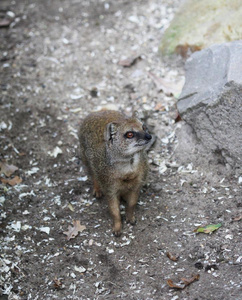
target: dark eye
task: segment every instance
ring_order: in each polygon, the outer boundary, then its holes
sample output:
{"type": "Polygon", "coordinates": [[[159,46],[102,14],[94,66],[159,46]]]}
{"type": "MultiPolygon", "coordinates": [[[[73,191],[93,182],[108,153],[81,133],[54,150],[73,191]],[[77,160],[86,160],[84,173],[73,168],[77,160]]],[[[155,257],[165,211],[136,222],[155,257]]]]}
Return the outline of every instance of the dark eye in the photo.
{"type": "Polygon", "coordinates": [[[143,124],[142,128],[143,128],[144,131],[147,131],[147,126],[143,124]]]}
{"type": "Polygon", "coordinates": [[[134,133],[132,132],[128,132],[125,134],[126,138],[129,138],[130,139],[134,137],[134,133]]]}

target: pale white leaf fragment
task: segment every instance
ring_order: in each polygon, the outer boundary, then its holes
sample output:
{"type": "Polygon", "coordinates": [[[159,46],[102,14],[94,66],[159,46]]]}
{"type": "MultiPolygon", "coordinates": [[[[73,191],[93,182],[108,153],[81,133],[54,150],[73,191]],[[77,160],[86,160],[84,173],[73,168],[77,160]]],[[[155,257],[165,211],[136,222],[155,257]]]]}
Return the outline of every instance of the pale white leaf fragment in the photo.
{"type": "Polygon", "coordinates": [[[138,17],[134,15],[132,15],[128,17],[128,20],[133,23],[139,24],[140,21],[138,17]]]}
{"type": "Polygon", "coordinates": [[[45,178],[45,185],[49,187],[52,187],[53,185],[51,182],[50,178],[46,177],[45,178]]]}
{"type": "Polygon", "coordinates": [[[71,43],[70,42],[68,39],[64,38],[62,40],[63,44],[67,45],[71,43]]]}
{"type": "Polygon", "coordinates": [[[101,283],[101,282],[100,280],[99,282],[97,282],[94,284],[97,289],[100,285],[101,283]]]}
{"type": "Polygon", "coordinates": [[[225,239],[229,239],[232,240],[233,239],[233,235],[231,234],[229,234],[225,236],[225,239]]]}
{"type": "Polygon", "coordinates": [[[202,191],[203,193],[207,193],[208,189],[205,187],[203,187],[202,191]]]}
{"type": "Polygon", "coordinates": [[[19,221],[14,221],[11,225],[11,227],[14,231],[19,232],[20,232],[21,228],[21,222],[19,221]]]}
{"type": "Polygon", "coordinates": [[[0,199],[0,204],[3,204],[5,201],[6,200],[4,196],[1,196],[0,199]]]}
{"type": "Polygon", "coordinates": [[[56,158],[58,155],[58,154],[62,154],[63,153],[61,149],[57,146],[58,147],[54,147],[56,148],[52,151],[48,151],[48,154],[52,157],[56,158]]]}
{"type": "Polygon", "coordinates": [[[86,272],[86,268],[82,267],[84,266],[79,266],[81,267],[74,266],[74,270],[80,273],[82,273],[86,272]]]}
{"type": "Polygon", "coordinates": [[[9,268],[6,264],[5,266],[1,267],[1,272],[2,272],[5,273],[3,272],[8,273],[10,270],[10,266],[9,268]]]}
{"type": "Polygon", "coordinates": [[[78,100],[80,99],[85,95],[81,94],[77,95],[73,94],[70,95],[71,100],[78,100]]]}
{"type": "Polygon", "coordinates": [[[55,196],[52,200],[54,203],[60,206],[61,204],[61,200],[60,195],[56,195],[58,196],[55,196]]]}
{"type": "Polygon", "coordinates": [[[7,11],[6,15],[11,18],[14,19],[15,17],[15,13],[11,11],[7,11]]]}
{"type": "Polygon", "coordinates": [[[167,168],[166,163],[163,161],[159,166],[159,173],[162,174],[166,172],[167,168]]]}
{"type": "Polygon", "coordinates": [[[6,129],[7,127],[7,125],[3,120],[0,124],[0,131],[6,129]]]}
{"type": "Polygon", "coordinates": [[[169,141],[168,137],[165,137],[161,139],[162,143],[167,144],[169,143],[169,141]]]}
{"type": "Polygon", "coordinates": [[[236,263],[241,263],[242,261],[242,256],[239,256],[236,261],[236,263]]]}
{"type": "Polygon", "coordinates": [[[110,254],[114,253],[114,249],[111,249],[107,247],[106,250],[109,254],[110,254]]]}
{"type": "Polygon", "coordinates": [[[72,212],[74,212],[74,209],[71,203],[70,204],[69,202],[68,207],[72,212]]]}
{"type": "Polygon", "coordinates": [[[25,231],[32,228],[32,226],[27,224],[24,225],[20,228],[24,231],[25,231]]]}
{"type": "Polygon", "coordinates": [[[38,167],[34,167],[28,171],[24,172],[27,173],[25,174],[29,176],[35,174],[39,171],[39,168],[38,167]]]}
{"type": "Polygon", "coordinates": [[[30,196],[36,196],[34,192],[33,193],[33,189],[31,192],[23,193],[19,195],[19,198],[22,199],[23,197],[30,196]]]}
{"type": "Polygon", "coordinates": [[[44,232],[48,234],[48,236],[50,232],[50,228],[48,227],[41,227],[38,229],[42,232],[44,232]]]}
{"type": "Polygon", "coordinates": [[[76,288],[76,285],[72,283],[71,282],[70,289],[70,290],[74,290],[75,292],[76,288]]]}
{"type": "Polygon", "coordinates": [[[70,112],[77,113],[83,110],[82,109],[80,106],[79,108],[71,109],[69,109],[70,112]]]}
{"type": "Polygon", "coordinates": [[[86,176],[82,177],[78,177],[77,180],[80,181],[87,181],[88,177],[86,176]]]}

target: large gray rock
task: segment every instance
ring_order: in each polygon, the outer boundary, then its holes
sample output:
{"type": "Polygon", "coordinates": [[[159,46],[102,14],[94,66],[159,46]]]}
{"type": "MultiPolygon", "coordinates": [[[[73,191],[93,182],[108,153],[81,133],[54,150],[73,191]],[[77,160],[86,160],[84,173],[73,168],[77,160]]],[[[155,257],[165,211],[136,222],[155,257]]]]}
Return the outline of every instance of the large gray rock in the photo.
{"type": "Polygon", "coordinates": [[[209,153],[217,154],[223,158],[225,163],[227,163],[231,166],[242,166],[242,41],[236,41],[234,42],[211,46],[210,48],[195,53],[187,60],[186,67],[186,81],[177,105],[180,114],[183,120],[192,127],[194,133],[197,139],[209,153]]]}

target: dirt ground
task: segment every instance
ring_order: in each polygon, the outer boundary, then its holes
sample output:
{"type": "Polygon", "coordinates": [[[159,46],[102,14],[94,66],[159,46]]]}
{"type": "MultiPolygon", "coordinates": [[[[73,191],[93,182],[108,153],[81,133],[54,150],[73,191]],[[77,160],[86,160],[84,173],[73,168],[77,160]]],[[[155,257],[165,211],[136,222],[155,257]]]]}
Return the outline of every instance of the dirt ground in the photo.
{"type": "Polygon", "coordinates": [[[14,187],[0,183],[1,233],[0,300],[25,299],[100,299],[219,300],[242,299],[241,280],[241,190],[240,179],[215,167],[208,170],[191,163],[182,166],[173,154],[177,146],[176,130],[183,122],[176,122],[176,98],[168,94],[175,86],[179,86],[184,77],[183,65],[177,62],[163,62],[158,51],[159,42],[181,1],[157,0],[144,1],[62,0],[43,1],[25,0],[13,1],[1,0],[0,20],[7,16],[12,22],[8,27],[0,28],[0,78],[1,82],[0,111],[0,159],[19,168],[12,176],[19,176],[23,181],[14,187]],[[105,199],[97,200],[91,196],[91,182],[87,179],[80,160],[77,135],[80,122],[87,113],[105,107],[115,107],[128,114],[137,109],[157,138],[154,148],[149,152],[150,168],[149,181],[142,191],[137,209],[137,224],[133,227],[124,222],[123,235],[118,239],[112,235],[109,215],[105,199]],[[74,219],[87,227],[73,239],[67,240],[63,233],[73,224],[74,219]],[[179,284],[181,278],[189,279],[197,275],[197,280],[181,289],[168,287],[167,279],[179,284]],[[193,232],[198,226],[222,223],[222,227],[210,234],[193,232]],[[164,93],[158,88],[156,83],[161,79],[171,82],[164,93]],[[124,67],[123,59],[138,57],[132,66],[124,67]],[[175,262],[167,257],[167,252],[179,257],[175,262]]]}

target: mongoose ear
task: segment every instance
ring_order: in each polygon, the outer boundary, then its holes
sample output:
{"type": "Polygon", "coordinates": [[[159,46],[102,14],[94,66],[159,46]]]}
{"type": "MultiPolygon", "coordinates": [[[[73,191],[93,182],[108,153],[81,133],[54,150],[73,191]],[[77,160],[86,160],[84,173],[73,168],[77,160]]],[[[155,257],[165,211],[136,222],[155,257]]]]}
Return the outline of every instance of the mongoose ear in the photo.
{"type": "Polygon", "coordinates": [[[113,137],[115,135],[117,131],[117,124],[115,123],[108,123],[106,127],[105,138],[106,141],[111,141],[112,143],[113,137]]]}

